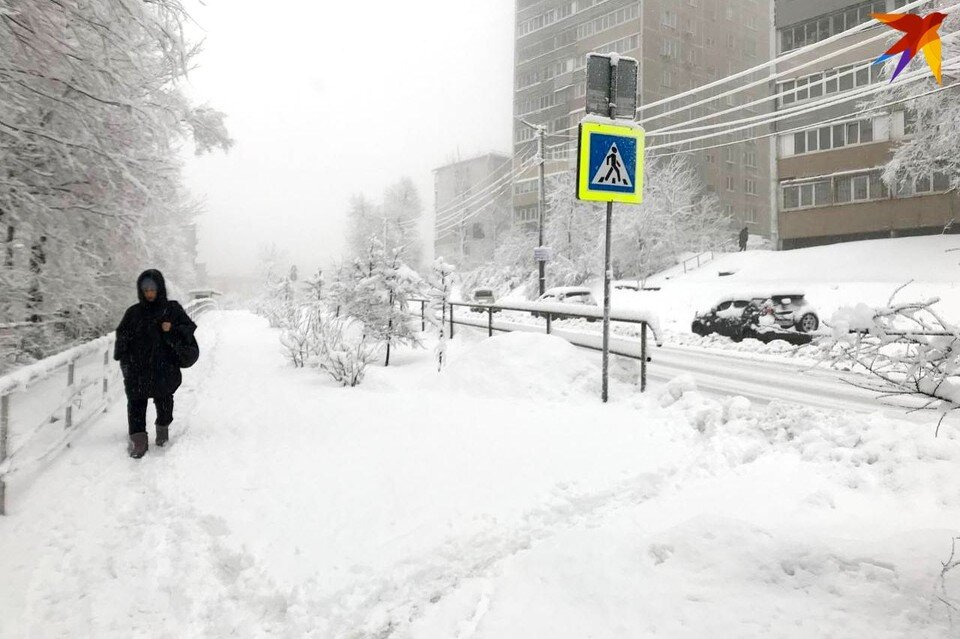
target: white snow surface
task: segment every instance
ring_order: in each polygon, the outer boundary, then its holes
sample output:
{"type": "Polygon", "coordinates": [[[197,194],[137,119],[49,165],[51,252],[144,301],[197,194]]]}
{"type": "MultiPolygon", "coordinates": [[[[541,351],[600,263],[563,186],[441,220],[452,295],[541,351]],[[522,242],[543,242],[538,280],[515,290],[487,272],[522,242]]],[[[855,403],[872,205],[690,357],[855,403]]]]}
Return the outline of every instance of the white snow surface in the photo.
{"type": "Polygon", "coordinates": [[[485,340],[464,330],[449,346],[450,364],[438,374],[430,349],[399,351],[390,368],[372,368],[363,387],[343,390],[314,370],[293,370],[281,356],[277,332],[245,311],[204,315],[199,332],[203,356],[178,395],[172,445],[135,462],[125,455],[125,410],[120,404],[81,432],[36,480],[8,485],[9,516],[0,521],[0,637],[153,637],[492,638],[753,637],[916,638],[957,636],[948,605],[960,606],[960,575],[938,579],[960,525],[960,438],[951,426],[935,439],[933,423],[815,410],[775,403],[759,408],[743,398],[710,399],[686,376],[641,395],[630,382],[613,382],[611,404],[599,403],[599,357],[553,337],[519,332],[485,340]]]}

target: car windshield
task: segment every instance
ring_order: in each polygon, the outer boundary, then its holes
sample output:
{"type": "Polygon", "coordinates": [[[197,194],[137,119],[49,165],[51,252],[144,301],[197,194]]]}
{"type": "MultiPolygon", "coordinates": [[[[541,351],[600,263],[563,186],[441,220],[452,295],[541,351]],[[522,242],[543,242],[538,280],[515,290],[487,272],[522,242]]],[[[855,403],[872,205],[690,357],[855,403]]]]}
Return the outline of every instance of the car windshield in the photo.
{"type": "Polygon", "coordinates": [[[591,296],[589,292],[579,292],[575,293],[571,293],[566,295],[564,301],[569,303],[582,304],[589,304],[591,301],[591,296]]]}

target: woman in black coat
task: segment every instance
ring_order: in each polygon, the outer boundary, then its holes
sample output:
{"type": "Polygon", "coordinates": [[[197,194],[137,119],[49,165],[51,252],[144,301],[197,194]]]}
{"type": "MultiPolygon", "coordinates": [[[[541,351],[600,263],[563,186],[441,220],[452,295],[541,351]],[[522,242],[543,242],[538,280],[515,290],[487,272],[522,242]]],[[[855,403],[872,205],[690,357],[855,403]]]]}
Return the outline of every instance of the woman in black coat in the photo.
{"type": "Polygon", "coordinates": [[[163,275],[157,270],[150,269],[141,274],[137,281],[138,302],[127,310],[117,329],[114,359],[120,362],[128,402],[129,452],[132,458],[140,458],[147,452],[146,413],[148,399],[153,398],[156,411],[156,444],[161,447],[168,441],[170,424],[173,420],[173,397],[182,380],[180,367],[191,365],[198,355],[194,333],[197,327],[177,301],[168,301],[163,275]]]}

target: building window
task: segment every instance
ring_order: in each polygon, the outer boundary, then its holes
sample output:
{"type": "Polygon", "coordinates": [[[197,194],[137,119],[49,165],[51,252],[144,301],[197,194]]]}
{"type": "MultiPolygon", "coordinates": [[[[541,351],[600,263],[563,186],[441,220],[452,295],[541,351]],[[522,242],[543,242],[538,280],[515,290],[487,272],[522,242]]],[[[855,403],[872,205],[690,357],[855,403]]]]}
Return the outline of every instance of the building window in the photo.
{"type": "Polygon", "coordinates": [[[745,188],[745,192],[750,195],[757,195],[757,181],[754,179],[749,179],[749,178],[744,181],[745,188]]]}
{"type": "Polygon", "coordinates": [[[866,173],[842,175],[800,183],[794,183],[781,185],[781,198],[783,210],[789,210],[827,206],[834,204],[846,204],[887,199],[891,194],[880,178],[880,171],[871,171],[866,173]]]}
{"type": "Polygon", "coordinates": [[[757,153],[754,151],[748,151],[744,153],[744,163],[746,167],[753,168],[757,168],[757,153]]]}
{"type": "Polygon", "coordinates": [[[746,212],[744,216],[744,222],[748,224],[756,224],[758,220],[757,213],[757,207],[749,207],[746,212]]]}
{"type": "Polygon", "coordinates": [[[793,153],[785,153],[785,156],[808,154],[875,142],[873,119],[865,119],[846,123],[837,124],[807,131],[798,132],[793,135],[794,144],[793,153]]]}
{"type": "Polygon", "coordinates": [[[662,86],[668,88],[672,88],[673,84],[673,79],[672,72],[668,70],[663,70],[661,78],[661,82],[662,86]]]}
{"type": "Polygon", "coordinates": [[[778,83],[778,94],[781,107],[832,94],[851,90],[856,87],[866,86],[881,81],[882,67],[871,63],[857,65],[850,65],[788,81],[778,83]]]}
{"type": "Polygon", "coordinates": [[[725,184],[726,190],[732,192],[736,190],[735,182],[735,178],[731,176],[727,176],[725,179],[725,184]]]}
{"type": "Polygon", "coordinates": [[[671,28],[676,29],[678,25],[678,17],[676,13],[672,11],[668,10],[663,10],[661,14],[661,26],[667,27],[671,28]]]}
{"type": "MultiPolygon", "coordinates": [[[[825,15],[803,22],[795,24],[780,31],[780,48],[783,53],[822,41],[871,20],[871,13],[886,13],[888,9],[888,0],[869,0],[840,11],[825,15]]],[[[898,0],[894,0],[890,4],[889,9],[895,9],[904,5],[898,0]]]]}

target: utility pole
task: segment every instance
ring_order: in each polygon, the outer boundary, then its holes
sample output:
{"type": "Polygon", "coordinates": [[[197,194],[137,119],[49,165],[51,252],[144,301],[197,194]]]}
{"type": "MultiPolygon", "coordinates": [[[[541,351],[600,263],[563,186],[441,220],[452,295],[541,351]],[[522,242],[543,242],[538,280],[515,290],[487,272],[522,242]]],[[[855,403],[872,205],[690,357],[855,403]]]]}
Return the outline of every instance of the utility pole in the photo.
{"type": "Polygon", "coordinates": [[[538,250],[535,254],[535,258],[538,263],[539,283],[539,295],[544,295],[546,288],[546,274],[545,270],[547,257],[543,251],[545,239],[545,220],[547,209],[546,200],[545,179],[546,145],[545,141],[547,133],[546,126],[533,124],[518,118],[522,124],[536,131],[538,142],[539,168],[538,229],[538,250]]]}

